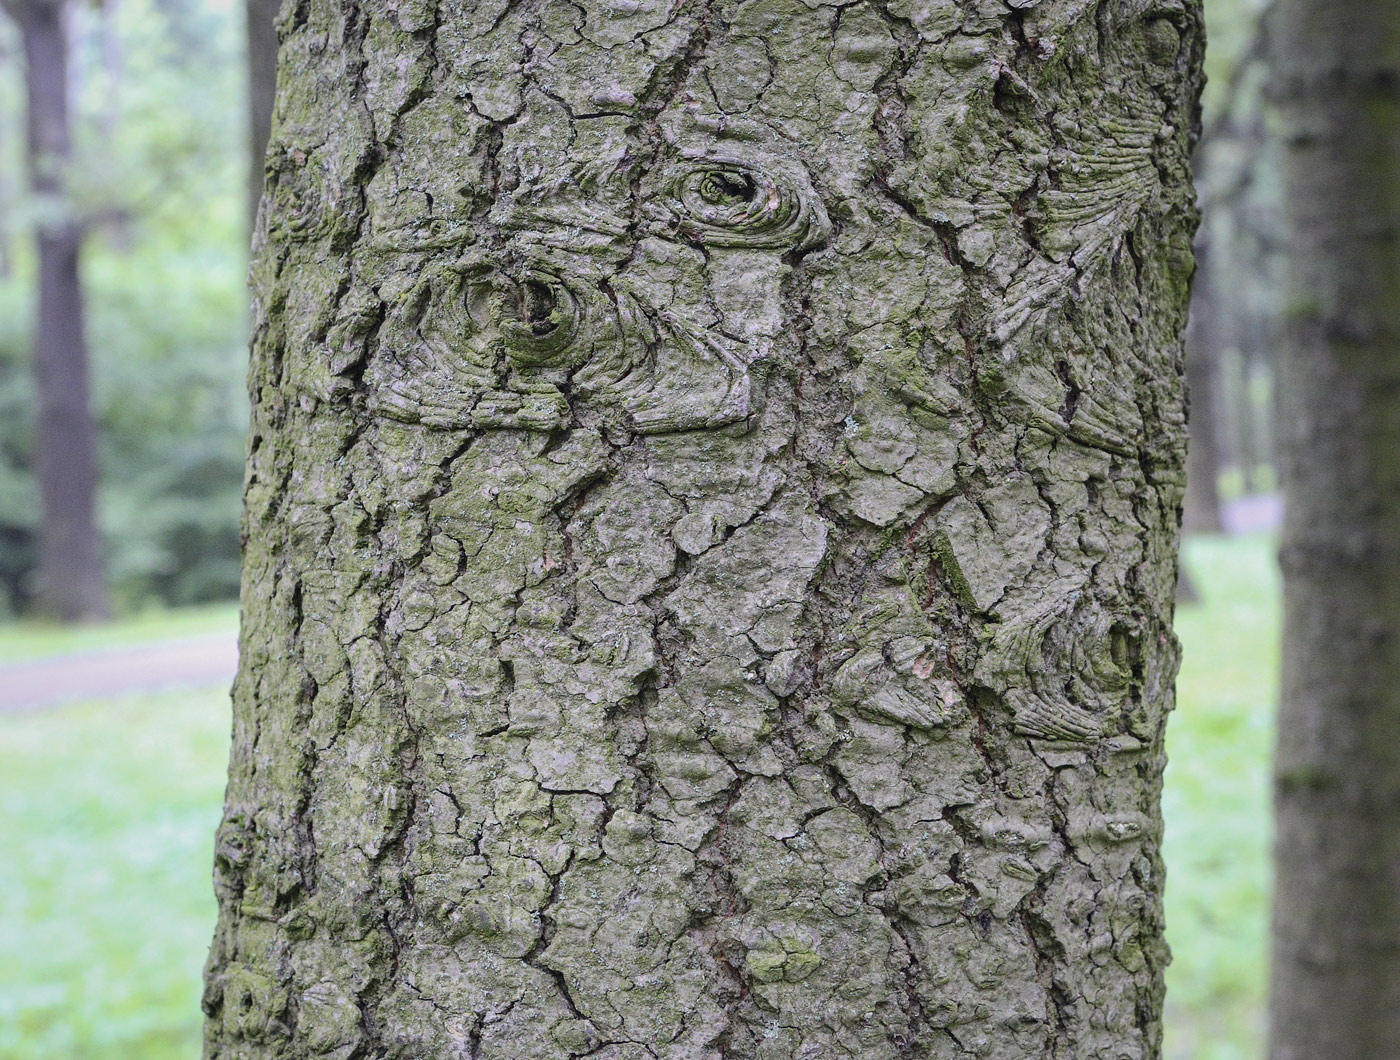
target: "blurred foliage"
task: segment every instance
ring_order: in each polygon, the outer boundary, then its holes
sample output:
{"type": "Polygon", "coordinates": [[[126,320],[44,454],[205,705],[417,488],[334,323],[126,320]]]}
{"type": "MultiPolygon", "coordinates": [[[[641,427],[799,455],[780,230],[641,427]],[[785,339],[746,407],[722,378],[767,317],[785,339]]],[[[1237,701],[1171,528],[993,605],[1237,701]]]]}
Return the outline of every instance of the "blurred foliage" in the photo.
{"type": "MultiPolygon", "coordinates": [[[[95,399],[101,430],[101,516],[109,580],[117,606],[128,610],[157,601],[176,604],[227,598],[236,593],[238,577],[237,529],[246,415],[245,132],[241,6],[228,0],[110,0],[106,7],[72,4],[77,153],[73,202],[81,214],[94,220],[82,259],[95,399]]],[[[0,614],[22,610],[28,598],[38,504],[29,468],[31,453],[30,328],[34,265],[27,232],[34,207],[23,194],[23,68],[14,26],[0,18],[0,614]]]]}
{"type": "Polygon", "coordinates": [[[1248,53],[1255,39],[1259,21],[1272,0],[1204,0],[1208,34],[1205,67],[1208,81],[1203,98],[1203,115],[1207,124],[1216,121],[1226,101],[1228,85],[1238,66],[1240,59],[1248,53]]]}

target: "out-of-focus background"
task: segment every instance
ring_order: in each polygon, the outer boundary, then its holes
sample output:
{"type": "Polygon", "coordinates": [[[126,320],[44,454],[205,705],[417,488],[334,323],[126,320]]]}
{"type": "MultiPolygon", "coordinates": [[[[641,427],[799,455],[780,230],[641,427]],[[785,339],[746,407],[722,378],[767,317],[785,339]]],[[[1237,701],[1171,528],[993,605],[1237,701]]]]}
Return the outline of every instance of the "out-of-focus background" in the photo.
{"type": "MultiPolygon", "coordinates": [[[[245,0],[54,0],[63,11],[72,138],[71,183],[62,203],[29,192],[22,41],[16,19],[0,5],[0,1060],[187,1060],[199,1054],[201,965],[212,928],[211,849],[222,795],[238,577],[237,531],[245,416],[247,181],[250,154],[245,0]],[[99,463],[96,525],[109,620],[69,625],[50,620],[39,574],[40,506],[34,459],[36,225],[67,209],[81,234],[80,278],[99,463]]],[[[1194,433],[1180,635],[1185,650],[1165,798],[1170,967],[1166,1054],[1169,1060],[1255,1060],[1263,1055],[1269,832],[1268,803],[1279,606],[1273,534],[1279,515],[1270,409],[1278,308],[1277,167],[1263,92],[1262,0],[1208,0],[1210,77],[1198,171],[1205,220],[1190,346],[1194,433]]]]}

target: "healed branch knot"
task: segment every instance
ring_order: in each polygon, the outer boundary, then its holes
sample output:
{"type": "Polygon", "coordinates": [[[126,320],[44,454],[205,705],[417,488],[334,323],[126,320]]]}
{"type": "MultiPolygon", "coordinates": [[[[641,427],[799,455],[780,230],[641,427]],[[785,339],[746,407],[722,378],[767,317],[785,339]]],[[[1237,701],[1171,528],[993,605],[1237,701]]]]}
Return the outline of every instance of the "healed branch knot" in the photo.
{"type": "Polygon", "coordinates": [[[516,188],[510,211],[496,221],[504,233],[497,247],[470,245],[456,263],[432,267],[389,311],[370,370],[372,409],[391,418],[448,429],[505,428],[550,431],[590,418],[617,421],[628,430],[648,434],[711,428],[745,419],[752,410],[751,368],[763,360],[774,335],[767,307],[778,299],[789,256],[822,245],[830,234],[830,222],[802,167],[777,159],[758,162],[729,154],[682,158],[658,174],[659,195],[643,197],[648,218],[639,230],[620,214],[609,216],[603,193],[584,205],[571,201],[587,183],[516,188]],[[749,284],[742,303],[732,306],[733,291],[714,291],[715,280],[687,267],[686,257],[699,252],[704,260],[735,254],[749,284]]]}

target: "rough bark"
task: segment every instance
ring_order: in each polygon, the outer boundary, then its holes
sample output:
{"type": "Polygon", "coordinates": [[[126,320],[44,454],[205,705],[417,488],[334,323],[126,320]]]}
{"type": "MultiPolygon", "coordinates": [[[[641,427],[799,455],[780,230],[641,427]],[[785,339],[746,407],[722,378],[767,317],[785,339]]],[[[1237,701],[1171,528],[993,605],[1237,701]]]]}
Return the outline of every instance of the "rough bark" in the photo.
{"type": "Polygon", "coordinates": [[[1289,330],[1280,382],[1280,428],[1286,507],[1282,561],[1285,583],[1284,664],[1276,781],[1278,874],[1274,917],[1271,1056],[1276,1060],[1353,1060],[1400,1057],[1400,630],[1400,262],[1395,236],[1400,224],[1400,7],[1386,3],[1286,0],[1279,14],[1281,61],[1275,80],[1288,124],[1285,149],[1290,251],[1289,330]]]}
{"type": "Polygon", "coordinates": [[[1163,966],[1158,794],[1177,653],[1170,627],[1184,458],[1183,345],[1194,219],[1188,160],[1201,40],[1198,5],[1115,2],[933,3],[399,3],[395,9],[311,0],[289,7],[258,257],[243,635],[229,792],[215,860],[221,917],[205,980],[208,1057],[722,1058],[1148,1057],[1157,1055],[1163,966]]]}
{"type": "Polygon", "coordinates": [[[85,229],[66,197],[66,173],[72,157],[68,75],[68,41],[62,0],[12,0],[6,5],[20,29],[25,58],[28,162],[31,186],[39,206],[36,236],[38,265],[34,347],[34,366],[37,398],[35,465],[42,510],[39,531],[38,577],[40,606],[64,621],[78,621],[103,617],[108,609],[96,519],[97,464],[96,429],[90,405],[83,291],[78,263],[85,229]]]}
{"type": "Polygon", "coordinates": [[[263,187],[266,152],[269,139],[275,98],[277,45],[275,21],[281,5],[280,0],[245,0],[246,28],[246,52],[250,161],[248,185],[250,223],[255,220],[263,187]]]}

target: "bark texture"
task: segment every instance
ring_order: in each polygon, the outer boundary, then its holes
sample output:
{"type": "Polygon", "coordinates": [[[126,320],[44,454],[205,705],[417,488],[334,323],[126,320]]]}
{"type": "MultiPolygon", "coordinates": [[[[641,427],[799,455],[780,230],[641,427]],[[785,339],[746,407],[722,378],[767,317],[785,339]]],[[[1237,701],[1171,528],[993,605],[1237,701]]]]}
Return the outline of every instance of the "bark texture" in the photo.
{"type": "Polygon", "coordinates": [[[29,179],[37,204],[37,301],[34,328],[34,365],[37,403],[34,463],[42,510],[39,531],[38,581],[40,605],[65,622],[104,618],[108,609],[96,515],[98,474],[95,425],[90,405],[83,291],[78,267],[85,226],[67,197],[67,173],[72,155],[65,6],[60,0],[9,0],[6,6],[20,29],[25,59],[29,179]]]}
{"type": "Polygon", "coordinates": [[[1158,791],[1177,654],[1170,627],[1184,459],[1183,345],[1194,220],[1188,161],[1201,41],[1198,5],[1130,0],[811,2],[358,3],[304,0],[282,14],[281,82],[258,258],[243,636],[230,783],[215,865],[222,913],[207,972],[208,1057],[601,1058],[1133,1058],[1157,1055],[1162,984],[1158,791]]]}
{"type": "Polygon", "coordinates": [[[1287,0],[1279,12],[1281,56],[1276,85],[1288,120],[1285,149],[1290,253],[1290,333],[1279,384],[1286,511],[1282,557],[1285,582],[1284,665],[1276,781],[1278,874],[1275,909],[1271,1056],[1276,1060],[1394,1060],[1400,1056],[1400,629],[1400,260],[1395,246],[1400,220],[1400,5],[1329,0],[1287,0]]]}

